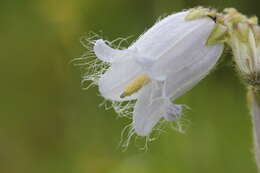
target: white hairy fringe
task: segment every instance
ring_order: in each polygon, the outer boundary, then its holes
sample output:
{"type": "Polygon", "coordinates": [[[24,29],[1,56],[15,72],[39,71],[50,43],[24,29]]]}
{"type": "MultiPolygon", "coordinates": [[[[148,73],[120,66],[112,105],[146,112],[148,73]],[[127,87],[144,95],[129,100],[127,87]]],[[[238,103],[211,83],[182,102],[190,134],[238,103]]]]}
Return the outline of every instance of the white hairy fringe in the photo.
{"type": "MultiPolygon", "coordinates": [[[[110,67],[109,63],[99,60],[96,56],[93,50],[94,45],[96,40],[103,38],[95,33],[91,32],[86,36],[81,38],[81,43],[86,50],[87,50],[81,57],[77,58],[72,61],[75,66],[79,66],[82,72],[82,85],[83,89],[87,89],[93,86],[97,85],[100,78],[106,71],[110,67]]],[[[162,120],[155,126],[151,135],[144,137],[137,136],[135,133],[132,123],[131,123],[124,128],[121,133],[121,139],[119,145],[125,150],[127,149],[130,143],[132,138],[134,138],[134,143],[138,144],[141,138],[142,142],[144,138],[146,143],[137,146],[143,150],[148,150],[148,142],[154,141],[159,137],[161,133],[166,132],[163,130],[166,124],[170,124],[171,128],[179,132],[184,133],[189,125],[190,121],[184,119],[184,115],[180,119],[173,122],[169,122],[165,120],[162,120]]],[[[127,101],[121,102],[108,100],[104,100],[99,106],[104,106],[106,110],[113,108],[119,117],[126,117],[132,120],[132,115],[134,106],[136,101],[127,101]]],[[[126,38],[118,38],[110,42],[106,41],[108,45],[116,49],[124,49],[124,44],[131,45],[127,42],[130,37],[126,38]]],[[[157,23],[158,21],[162,19],[158,19],[157,23]]]]}
{"type": "Polygon", "coordinates": [[[165,131],[164,129],[168,126],[170,126],[170,128],[178,132],[185,134],[186,130],[187,130],[191,123],[192,122],[188,119],[185,119],[185,116],[182,116],[180,119],[172,122],[167,121],[163,119],[160,120],[153,129],[153,132],[148,136],[143,137],[141,136],[137,136],[135,133],[132,123],[129,124],[125,126],[121,133],[121,139],[118,146],[122,148],[122,151],[126,151],[128,148],[131,142],[132,140],[134,144],[134,145],[141,150],[146,151],[148,151],[148,144],[153,141],[157,140],[162,133],[167,133],[166,129],[165,131]]]}
{"type": "MultiPolygon", "coordinates": [[[[75,65],[80,67],[82,72],[82,83],[83,89],[87,89],[93,86],[98,85],[98,82],[100,78],[106,71],[110,66],[110,64],[106,62],[99,60],[96,56],[93,50],[94,45],[96,41],[97,40],[102,38],[101,36],[95,33],[91,32],[92,33],[89,33],[87,37],[82,37],[81,42],[84,48],[88,49],[87,50],[80,58],[77,58],[73,60],[74,64],[75,65]]],[[[131,117],[130,115],[132,114],[135,101],[123,102],[119,102],[115,101],[105,100],[104,102],[99,105],[106,107],[105,108],[105,109],[109,109],[113,108],[117,114],[121,117],[131,117]]],[[[124,49],[123,44],[129,44],[128,41],[129,37],[127,38],[118,38],[109,43],[107,40],[107,44],[116,49],[124,49]]]]}

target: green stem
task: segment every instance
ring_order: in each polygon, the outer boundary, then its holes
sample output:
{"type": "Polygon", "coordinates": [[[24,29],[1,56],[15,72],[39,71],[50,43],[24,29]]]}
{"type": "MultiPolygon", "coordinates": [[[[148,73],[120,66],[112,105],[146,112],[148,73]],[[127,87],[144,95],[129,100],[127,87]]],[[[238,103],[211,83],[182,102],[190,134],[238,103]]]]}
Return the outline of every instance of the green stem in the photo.
{"type": "Polygon", "coordinates": [[[260,91],[252,88],[249,88],[248,91],[248,102],[250,110],[251,116],[252,116],[253,132],[254,148],[256,164],[259,171],[260,173],[260,91]]]}

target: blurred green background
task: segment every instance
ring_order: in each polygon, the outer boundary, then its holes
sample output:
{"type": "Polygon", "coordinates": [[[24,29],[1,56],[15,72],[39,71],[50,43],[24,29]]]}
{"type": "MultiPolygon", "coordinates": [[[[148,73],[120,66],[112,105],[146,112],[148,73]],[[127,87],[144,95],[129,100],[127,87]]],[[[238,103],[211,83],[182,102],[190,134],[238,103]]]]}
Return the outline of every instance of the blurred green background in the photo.
{"type": "Polygon", "coordinates": [[[177,101],[186,104],[193,109],[186,113],[186,118],[192,122],[185,134],[174,131],[168,126],[157,140],[149,144],[148,152],[143,151],[132,142],[127,151],[123,152],[118,146],[122,129],[131,122],[128,118],[118,118],[113,110],[108,111],[97,106],[102,102],[102,98],[98,96],[97,86],[83,92],[81,85],[80,70],[69,62],[74,58],[80,57],[85,51],[79,40],[90,31],[101,32],[109,41],[119,37],[133,36],[130,40],[136,39],[144,30],[148,28],[161,16],[199,5],[214,7],[221,10],[226,7],[235,7],[247,15],[260,15],[258,1],[241,0],[79,0],[1,0],[0,11],[0,72],[1,76],[0,95],[0,173],[158,173],[250,173],[256,172],[252,151],[252,142],[250,117],[245,102],[245,89],[234,73],[232,66],[222,65],[208,77],[197,86],[177,101]]]}

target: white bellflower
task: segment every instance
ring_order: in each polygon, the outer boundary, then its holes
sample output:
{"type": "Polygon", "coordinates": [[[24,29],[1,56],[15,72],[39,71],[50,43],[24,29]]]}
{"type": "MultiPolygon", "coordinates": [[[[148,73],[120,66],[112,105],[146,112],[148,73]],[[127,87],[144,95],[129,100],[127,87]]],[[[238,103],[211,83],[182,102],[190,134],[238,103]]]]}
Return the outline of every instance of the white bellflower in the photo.
{"type": "Polygon", "coordinates": [[[168,121],[176,120],[180,117],[182,110],[182,106],[174,104],[171,102],[196,85],[201,79],[205,77],[214,66],[219,58],[223,50],[223,44],[218,44],[207,46],[206,43],[215,23],[211,18],[206,16],[193,20],[187,20],[184,18],[188,15],[189,11],[183,11],[169,16],[158,22],[143,34],[130,46],[125,50],[114,49],[108,46],[104,40],[96,40],[94,46],[94,53],[99,59],[111,65],[98,80],[99,91],[104,98],[113,101],[124,102],[122,101],[136,100],[133,113],[133,130],[140,136],[148,136],[158,121],[162,118],[168,121]]]}

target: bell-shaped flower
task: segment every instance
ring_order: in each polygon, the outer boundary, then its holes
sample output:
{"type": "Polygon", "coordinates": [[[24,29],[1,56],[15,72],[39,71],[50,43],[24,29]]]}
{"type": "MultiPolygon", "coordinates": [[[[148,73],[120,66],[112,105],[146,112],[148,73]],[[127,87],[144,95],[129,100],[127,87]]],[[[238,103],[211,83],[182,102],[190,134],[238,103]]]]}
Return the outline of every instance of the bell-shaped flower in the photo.
{"type": "Polygon", "coordinates": [[[102,96],[106,99],[113,101],[124,101],[137,99],[134,107],[133,116],[133,127],[136,133],[141,136],[148,136],[158,121],[162,118],[168,121],[178,120],[182,112],[182,106],[174,104],[171,102],[196,85],[201,79],[205,77],[214,66],[222,53],[223,49],[223,44],[218,44],[207,46],[206,43],[215,23],[211,18],[206,16],[193,20],[186,20],[185,18],[190,11],[183,11],[169,16],[158,22],[137,39],[131,46],[124,50],[114,49],[109,46],[106,41],[100,39],[95,42],[94,48],[94,52],[99,59],[111,65],[107,70],[100,78],[98,82],[99,90],[102,96]]]}

